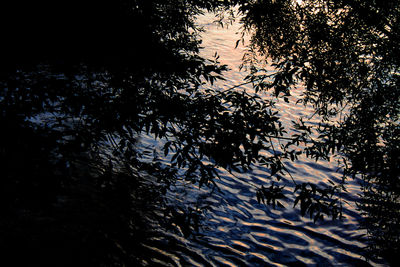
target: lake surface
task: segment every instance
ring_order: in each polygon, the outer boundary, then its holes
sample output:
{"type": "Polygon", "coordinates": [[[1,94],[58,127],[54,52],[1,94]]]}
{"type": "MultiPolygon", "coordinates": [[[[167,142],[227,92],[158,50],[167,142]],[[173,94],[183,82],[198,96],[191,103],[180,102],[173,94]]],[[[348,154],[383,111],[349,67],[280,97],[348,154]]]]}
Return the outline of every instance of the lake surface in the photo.
{"type": "MultiPolygon", "coordinates": [[[[248,173],[233,175],[224,170],[220,170],[221,179],[215,179],[219,189],[210,194],[210,190],[189,185],[178,186],[167,195],[172,204],[194,207],[197,204],[201,206],[209,205],[209,209],[203,216],[199,233],[186,238],[178,227],[166,233],[160,228],[157,234],[142,244],[155,256],[149,264],[159,264],[173,266],[300,266],[343,266],[382,265],[378,262],[364,262],[363,249],[366,245],[365,231],[359,229],[358,221],[360,217],[355,202],[361,192],[357,181],[349,181],[347,186],[348,192],[343,192],[342,198],[348,202],[343,204],[344,219],[333,221],[329,219],[315,223],[307,217],[302,217],[298,208],[292,208],[294,202],[289,199],[285,202],[285,209],[266,206],[257,202],[254,186],[269,185],[269,169],[259,167],[248,173]]],[[[231,70],[225,74],[226,80],[216,84],[223,89],[242,83],[246,73],[238,70],[245,48],[241,45],[235,49],[235,44],[240,35],[234,34],[240,30],[237,23],[226,29],[213,24],[214,17],[208,14],[198,18],[199,24],[204,26],[206,31],[203,35],[203,49],[201,54],[210,57],[218,52],[221,64],[227,64],[231,70]]],[[[329,179],[337,183],[342,179],[335,162],[317,161],[301,157],[296,162],[288,163],[287,167],[296,180],[309,182],[321,185],[329,179]]],[[[286,124],[299,116],[311,114],[311,109],[294,103],[301,93],[301,87],[293,91],[289,104],[282,101],[276,103],[286,124]]],[[[154,139],[144,137],[143,142],[148,145],[154,145],[154,139]]],[[[252,88],[248,86],[239,89],[251,92],[252,88]]],[[[294,191],[288,185],[285,190],[294,191]]]]}

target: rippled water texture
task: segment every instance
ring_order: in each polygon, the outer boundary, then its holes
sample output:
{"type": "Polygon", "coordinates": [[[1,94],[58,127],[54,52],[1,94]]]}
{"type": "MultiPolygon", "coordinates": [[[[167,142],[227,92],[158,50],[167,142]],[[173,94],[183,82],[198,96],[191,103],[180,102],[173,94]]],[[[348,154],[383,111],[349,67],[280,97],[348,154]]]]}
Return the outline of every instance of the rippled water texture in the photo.
{"type": "MultiPolygon", "coordinates": [[[[177,204],[192,204],[201,201],[211,207],[204,217],[200,234],[195,237],[185,238],[178,233],[161,234],[145,247],[154,253],[154,261],[170,265],[219,266],[300,266],[304,265],[319,266],[341,266],[380,265],[375,262],[364,263],[362,249],[365,245],[365,232],[358,229],[359,216],[354,202],[360,192],[356,181],[350,181],[347,187],[349,193],[343,193],[343,199],[348,201],[344,206],[344,219],[340,221],[328,220],[314,224],[312,220],[301,216],[298,208],[292,209],[293,201],[287,200],[285,209],[276,209],[257,203],[255,195],[255,188],[248,184],[269,185],[269,170],[262,168],[257,168],[250,173],[234,176],[220,169],[221,179],[216,181],[221,190],[209,195],[208,191],[190,187],[179,189],[169,195],[177,204]]],[[[225,75],[226,81],[217,84],[225,89],[242,82],[246,74],[238,69],[245,48],[241,45],[235,50],[235,41],[241,37],[234,32],[240,31],[237,23],[226,29],[211,23],[215,18],[211,15],[199,16],[199,23],[204,26],[206,31],[203,35],[203,46],[202,55],[210,57],[217,51],[220,56],[220,62],[229,66],[231,70],[225,75]]],[[[313,160],[302,157],[287,166],[295,179],[320,184],[329,179],[338,183],[341,178],[334,163],[313,160]]],[[[289,104],[282,101],[277,103],[285,122],[302,115],[310,114],[310,110],[291,101],[289,104]]],[[[296,99],[301,92],[301,87],[293,92],[292,100],[296,99]]],[[[149,144],[153,142],[149,138],[146,142],[149,144]]],[[[290,192],[294,188],[286,187],[290,192]]],[[[248,86],[245,90],[252,90],[248,86]]]]}

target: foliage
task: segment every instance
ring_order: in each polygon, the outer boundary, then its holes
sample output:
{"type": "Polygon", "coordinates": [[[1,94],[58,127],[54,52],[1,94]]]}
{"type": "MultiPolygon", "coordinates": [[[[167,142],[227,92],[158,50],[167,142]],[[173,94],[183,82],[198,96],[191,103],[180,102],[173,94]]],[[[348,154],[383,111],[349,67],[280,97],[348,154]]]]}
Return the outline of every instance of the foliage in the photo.
{"type": "Polygon", "coordinates": [[[55,257],[46,259],[50,265],[54,259],[65,259],[65,265],[86,264],[136,264],[147,257],[136,244],[147,235],[142,226],[161,216],[151,211],[157,206],[172,223],[180,226],[185,236],[197,228],[201,209],[195,207],[188,210],[168,205],[161,196],[178,180],[213,187],[219,166],[235,173],[250,170],[255,163],[270,168],[271,185],[259,188],[256,195],[259,202],[280,206],[284,187],[280,184],[282,176],[291,176],[284,164],[286,160],[294,161],[302,153],[317,159],[329,159],[335,152],[342,156],[345,175],[341,184],[321,188],[314,184],[293,182],[295,189],[294,207],[299,204],[301,213],[317,220],[326,216],[341,217],[341,201],[337,193],[344,189],[346,177],[361,175],[365,181],[365,198],[360,207],[368,214],[370,231],[379,234],[375,244],[386,254],[398,250],[398,235],[391,230],[398,228],[398,219],[399,173],[399,47],[399,4],[395,1],[304,1],[300,4],[287,0],[263,1],[172,1],[120,0],[108,4],[72,1],[53,4],[43,1],[16,6],[11,3],[2,19],[7,22],[17,19],[16,31],[4,30],[4,39],[8,40],[1,65],[0,90],[1,122],[5,136],[0,142],[0,155],[4,174],[0,182],[1,204],[4,214],[1,224],[2,251],[18,252],[19,244],[26,244],[22,249],[40,255],[37,248],[45,248],[55,257]],[[301,118],[293,126],[298,132],[290,136],[282,126],[274,102],[240,90],[223,90],[210,86],[218,79],[222,79],[227,66],[219,65],[217,54],[213,59],[202,59],[198,54],[201,41],[198,34],[201,30],[195,23],[195,17],[204,10],[222,11],[239,4],[244,30],[252,33],[249,51],[244,60],[251,72],[247,79],[258,90],[272,90],[273,95],[287,101],[293,87],[304,84],[305,90],[302,102],[313,106],[322,123],[313,127],[301,118]],[[163,143],[161,152],[140,144],[142,135],[150,136],[163,143]],[[276,72],[268,74],[256,64],[260,60],[272,60],[276,72]],[[67,257],[68,253],[79,255],[73,247],[86,248],[81,259],[67,257]],[[141,259],[136,258],[127,251],[137,251],[141,259]],[[377,213],[382,204],[386,213],[377,213]],[[59,243],[58,237],[66,240],[64,245],[59,243]],[[282,142],[275,148],[277,139],[282,142]]]}
{"type": "Polygon", "coordinates": [[[0,119],[5,135],[0,141],[2,169],[4,174],[0,182],[3,213],[1,221],[1,249],[11,256],[24,253],[32,264],[67,265],[138,264],[143,260],[152,261],[140,248],[141,240],[146,238],[145,225],[154,220],[162,220],[153,209],[164,210],[171,223],[186,225],[184,229],[197,228],[199,209],[184,212],[178,207],[170,208],[161,195],[178,180],[185,180],[203,186],[212,186],[217,167],[238,171],[248,170],[254,162],[262,162],[279,170],[278,156],[270,152],[270,136],[280,136],[284,132],[272,102],[263,102],[259,97],[240,91],[221,91],[208,85],[221,78],[226,66],[218,64],[217,57],[207,60],[198,56],[200,42],[198,36],[200,30],[194,22],[194,16],[202,12],[200,8],[218,9],[227,4],[219,1],[174,1],[117,1],[112,4],[84,4],[76,11],[73,1],[60,10],[58,4],[50,15],[43,9],[48,3],[29,4],[21,11],[11,8],[8,16],[21,19],[16,38],[8,31],[5,36],[10,43],[1,66],[0,119]],[[163,152],[165,159],[160,159],[160,152],[139,143],[143,134],[164,142],[163,152]],[[44,28],[46,20],[54,22],[44,28]],[[67,20],[73,13],[74,21],[67,20]],[[260,151],[268,151],[267,157],[260,151]]]}
{"type": "MultiPolygon", "coordinates": [[[[139,242],[146,238],[149,221],[160,216],[153,212],[156,206],[166,205],[160,195],[174,179],[175,171],[147,158],[148,152],[136,148],[142,132],[151,134],[156,138],[166,138],[176,131],[173,125],[186,125],[194,108],[201,108],[201,103],[192,96],[206,80],[212,81],[219,77],[225,67],[201,58],[197,54],[199,48],[198,29],[194,22],[194,15],[200,12],[200,6],[184,1],[169,4],[165,1],[116,1],[107,5],[100,3],[79,3],[79,10],[75,5],[77,1],[53,4],[51,14],[47,2],[41,1],[11,8],[4,20],[18,19],[15,32],[4,31],[4,39],[8,41],[2,56],[0,83],[0,121],[4,135],[0,142],[0,160],[2,164],[2,177],[0,182],[2,215],[0,222],[0,247],[17,265],[28,259],[30,264],[46,265],[136,265],[147,258],[139,242]],[[158,184],[152,175],[160,179],[158,184]]],[[[178,139],[176,147],[183,147],[178,139]]],[[[218,8],[214,2],[209,8],[218,8]]]]}
{"type": "MultiPolygon", "coordinates": [[[[303,1],[277,0],[275,1],[241,1],[239,8],[243,16],[244,29],[251,34],[249,50],[244,59],[251,72],[248,80],[253,83],[256,89],[272,90],[277,97],[286,97],[297,86],[304,86],[304,95],[299,101],[314,108],[321,121],[317,126],[311,125],[304,127],[301,136],[294,136],[295,141],[304,141],[305,148],[304,153],[313,158],[328,158],[335,153],[342,157],[344,178],[361,176],[365,182],[364,186],[365,192],[364,199],[360,206],[367,217],[364,225],[371,233],[371,240],[377,242],[378,254],[395,255],[399,251],[398,232],[400,218],[398,214],[399,180],[399,107],[400,103],[399,76],[399,49],[397,45],[400,35],[399,27],[400,9],[398,1],[345,1],[315,0],[303,1]],[[264,60],[271,62],[276,70],[273,74],[266,74],[259,63],[264,60]],[[385,216],[381,210],[391,210],[385,216]],[[312,132],[320,135],[315,138],[312,132]]],[[[308,208],[313,207],[309,201],[308,208]]]]}

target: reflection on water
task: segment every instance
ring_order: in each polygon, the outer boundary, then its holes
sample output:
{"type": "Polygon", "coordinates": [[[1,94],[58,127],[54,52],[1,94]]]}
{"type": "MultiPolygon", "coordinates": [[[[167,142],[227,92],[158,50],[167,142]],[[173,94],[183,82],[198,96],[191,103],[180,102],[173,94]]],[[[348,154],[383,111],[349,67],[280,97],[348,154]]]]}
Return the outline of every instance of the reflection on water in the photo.
{"type": "MultiPolygon", "coordinates": [[[[378,265],[377,261],[365,263],[362,255],[365,244],[365,232],[358,229],[359,215],[354,202],[360,192],[357,181],[349,181],[347,187],[348,193],[343,192],[344,219],[340,221],[325,221],[314,224],[312,220],[301,216],[299,210],[291,208],[293,201],[287,200],[285,209],[280,208],[274,209],[256,202],[255,188],[249,184],[260,185],[268,183],[269,171],[265,168],[259,167],[248,173],[234,176],[226,171],[219,170],[221,179],[215,179],[219,189],[210,194],[207,190],[185,185],[185,195],[178,188],[169,195],[171,202],[180,205],[193,205],[201,200],[203,205],[209,204],[209,209],[202,223],[202,228],[195,237],[185,238],[179,232],[163,234],[156,240],[149,241],[144,246],[154,253],[154,263],[178,265],[209,266],[285,266],[294,264],[323,266],[338,265],[356,266],[363,265],[378,265]]],[[[241,36],[234,34],[240,29],[236,23],[227,29],[219,27],[212,23],[214,18],[210,15],[205,15],[198,18],[198,22],[205,27],[206,31],[203,35],[203,55],[210,56],[217,52],[220,56],[220,62],[229,66],[231,70],[225,76],[226,80],[216,84],[225,89],[241,83],[246,74],[238,69],[245,48],[241,45],[235,50],[235,42],[241,36]]],[[[287,167],[296,180],[319,184],[328,179],[338,183],[342,177],[334,163],[323,161],[316,162],[301,156],[297,162],[288,163],[287,167]]],[[[288,103],[282,102],[276,103],[286,122],[300,115],[310,114],[311,110],[295,104],[295,100],[288,103]]],[[[301,88],[293,92],[292,100],[299,96],[301,92],[301,88]]],[[[144,141],[151,145],[152,140],[148,139],[144,141]]],[[[252,90],[248,85],[245,90],[252,90]]],[[[286,186],[286,190],[294,189],[286,186]]]]}

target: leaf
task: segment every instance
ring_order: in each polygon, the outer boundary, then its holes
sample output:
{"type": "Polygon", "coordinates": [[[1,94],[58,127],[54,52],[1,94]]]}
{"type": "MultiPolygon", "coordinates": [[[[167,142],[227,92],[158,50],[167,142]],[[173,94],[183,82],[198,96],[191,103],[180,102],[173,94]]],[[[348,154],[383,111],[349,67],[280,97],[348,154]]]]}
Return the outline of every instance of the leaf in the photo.
{"type": "Polygon", "coordinates": [[[306,212],[307,206],[303,198],[300,203],[300,207],[302,216],[304,216],[306,212]]]}
{"type": "Polygon", "coordinates": [[[294,202],[293,208],[295,208],[301,198],[299,195],[298,198],[297,196],[294,202]]]}
{"type": "Polygon", "coordinates": [[[272,164],[271,167],[271,176],[275,175],[277,172],[277,168],[275,164],[272,164]]]}
{"type": "Polygon", "coordinates": [[[169,142],[167,142],[164,146],[164,156],[167,156],[169,152],[169,148],[171,144],[170,140],[169,142]]]}
{"type": "Polygon", "coordinates": [[[237,40],[235,46],[235,50],[237,48],[240,41],[240,40],[241,39],[237,40]]]}
{"type": "Polygon", "coordinates": [[[171,159],[171,162],[174,162],[177,157],[179,154],[180,153],[176,152],[171,159]]]}
{"type": "Polygon", "coordinates": [[[301,188],[303,186],[301,184],[297,184],[295,187],[294,193],[295,192],[301,188]]]}
{"type": "Polygon", "coordinates": [[[314,222],[315,224],[317,220],[321,217],[322,219],[322,215],[320,215],[319,211],[314,218],[314,222]]]}
{"type": "Polygon", "coordinates": [[[314,205],[311,205],[309,209],[309,213],[310,219],[312,218],[314,211],[314,205]]]}

